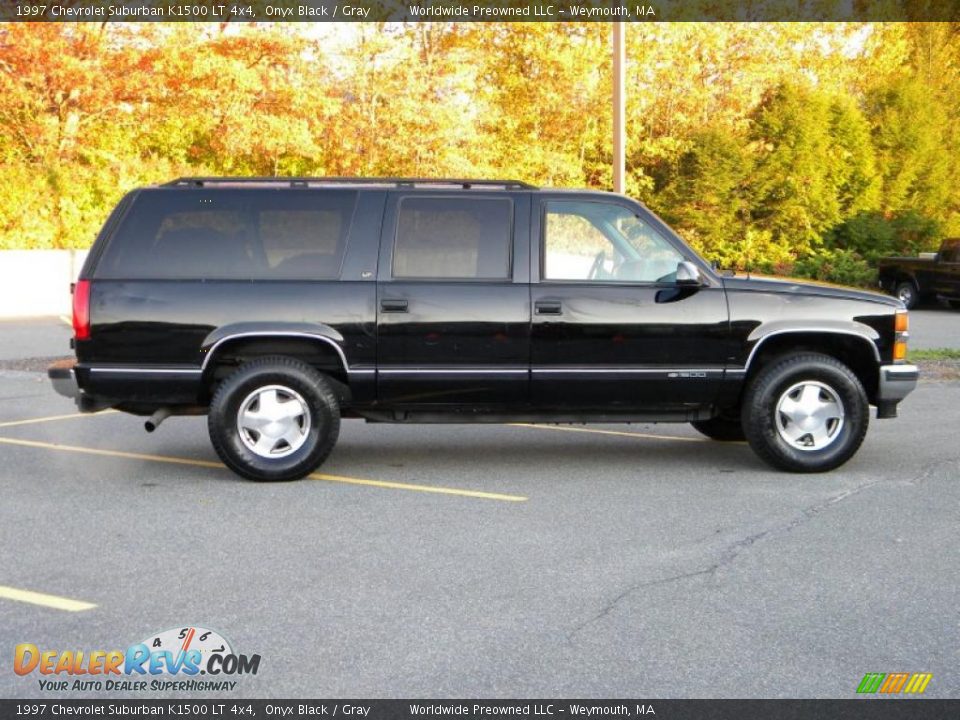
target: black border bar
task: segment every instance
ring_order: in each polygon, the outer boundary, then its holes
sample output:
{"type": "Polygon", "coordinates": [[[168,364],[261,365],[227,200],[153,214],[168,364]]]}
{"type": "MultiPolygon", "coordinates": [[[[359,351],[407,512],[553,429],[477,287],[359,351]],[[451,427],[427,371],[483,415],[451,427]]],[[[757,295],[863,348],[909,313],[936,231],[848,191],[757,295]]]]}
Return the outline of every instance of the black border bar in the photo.
{"type": "Polygon", "coordinates": [[[94,22],[154,21],[175,22],[311,22],[416,21],[497,22],[531,21],[552,22],[648,22],[709,21],[741,22],[784,21],[943,21],[960,20],[960,0],[68,0],[0,0],[0,21],[94,22]]]}
{"type": "Polygon", "coordinates": [[[249,700],[223,698],[214,700],[182,699],[158,700],[114,699],[82,700],[47,698],[27,700],[0,700],[0,716],[6,719],[25,718],[114,718],[120,720],[136,718],[215,718],[225,720],[284,718],[317,720],[334,718],[370,720],[416,720],[443,718],[466,720],[563,720],[567,718],[621,718],[685,720],[828,720],[937,720],[960,717],[960,700],[905,698],[880,699],[874,696],[848,700],[575,700],[560,699],[516,700],[249,700]]]}

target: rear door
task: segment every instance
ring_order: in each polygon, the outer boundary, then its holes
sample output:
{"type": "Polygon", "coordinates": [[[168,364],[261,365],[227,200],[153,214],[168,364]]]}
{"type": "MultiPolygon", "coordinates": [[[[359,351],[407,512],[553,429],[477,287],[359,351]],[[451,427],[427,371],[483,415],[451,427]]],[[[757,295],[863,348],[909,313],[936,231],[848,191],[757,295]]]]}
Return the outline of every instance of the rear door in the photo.
{"type": "Polygon", "coordinates": [[[378,401],[393,405],[434,406],[465,405],[473,407],[522,405],[528,401],[530,336],[529,279],[530,194],[473,189],[458,191],[396,191],[388,199],[383,228],[378,276],[378,401]]]}

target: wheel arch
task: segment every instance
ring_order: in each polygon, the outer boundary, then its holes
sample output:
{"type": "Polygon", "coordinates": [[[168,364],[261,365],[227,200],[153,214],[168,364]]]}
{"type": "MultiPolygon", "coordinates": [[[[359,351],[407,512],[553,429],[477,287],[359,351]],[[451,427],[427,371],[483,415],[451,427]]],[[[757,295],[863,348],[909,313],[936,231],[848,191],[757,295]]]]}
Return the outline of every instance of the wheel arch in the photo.
{"type": "Polygon", "coordinates": [[[343,336],[333,328],[323,325],[301,324],[276,324],[245,323],[220,328],[206,337],[201,348],[201,368],[205,382],[210,383],[222,377],[225,368],[232,368],[249,359],[266,356],[281,355],[297,358],[323,372],[345,386],[349,383],[350,368],[343,345],[343,336]]]}
{"type": "Polygon", "coordinates": [[[879,368],[882,362],[875,340],[880,336],[871,328],[864,326],[863,330],[855,329],[811,329],[782,329],[769,332],[756,339],[745,364],[745,385],[768,363],[775,358],[794,352],[817,352],[833,357],[848,366],[860,380],[870,401],[874,402],[879,384],[879,368]]]}

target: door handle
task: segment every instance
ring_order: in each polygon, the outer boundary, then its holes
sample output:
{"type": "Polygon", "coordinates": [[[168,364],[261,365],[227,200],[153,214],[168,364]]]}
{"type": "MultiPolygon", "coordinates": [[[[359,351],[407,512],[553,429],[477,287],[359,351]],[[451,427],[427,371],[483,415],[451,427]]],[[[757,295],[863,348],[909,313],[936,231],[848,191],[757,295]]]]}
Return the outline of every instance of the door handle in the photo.
{"type": "Polygon", "coordinates": [[[562,312],[562,305],[560,301],[537,301],[535,304],[535,313],[538,315],[560,315],[562,312]]]}
{"type": "Polygon", "coordinates": [[[384,312],[389,312],[400,313],[407,312],[408,308],[408,301],[405,299],[382,299],[380,303],[381,310],[384,312]]]}

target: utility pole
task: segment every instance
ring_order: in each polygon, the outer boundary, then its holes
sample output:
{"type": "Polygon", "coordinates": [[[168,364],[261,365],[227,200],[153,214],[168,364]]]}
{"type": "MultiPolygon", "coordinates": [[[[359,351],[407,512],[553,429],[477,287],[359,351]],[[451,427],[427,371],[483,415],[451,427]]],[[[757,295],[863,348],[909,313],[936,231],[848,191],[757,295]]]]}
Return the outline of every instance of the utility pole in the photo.
{"type": "Polygon", "coordinates": [[[613,22],[612,27],[613,71],[612,75],[613,85],[613,181],[614,193],[625,193],[625,145],[626,141],[625,132],[625,31],[624,22],[613,22]]]}

